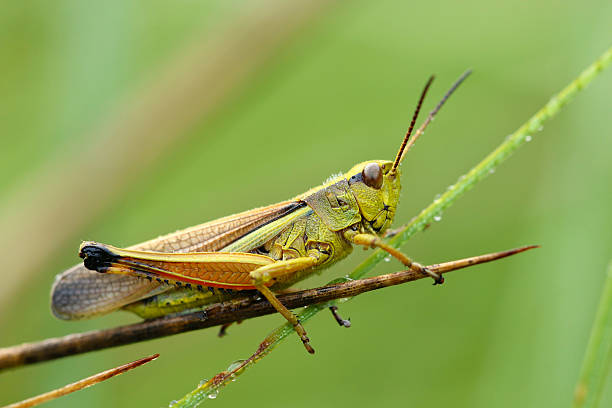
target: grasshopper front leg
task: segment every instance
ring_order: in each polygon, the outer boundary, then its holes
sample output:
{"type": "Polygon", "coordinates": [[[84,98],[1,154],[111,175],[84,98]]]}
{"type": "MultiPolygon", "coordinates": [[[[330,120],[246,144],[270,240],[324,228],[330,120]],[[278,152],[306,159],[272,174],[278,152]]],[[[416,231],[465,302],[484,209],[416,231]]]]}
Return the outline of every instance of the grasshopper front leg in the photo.
{"type": "Polygon", "coordinates": [[[344,234],[345,238],[354,244],[363,246],[367,248],[380,248],[401,262],[407,267],[415,271],[428,275],[434,279],[434,285],[444,283],[444,278],[436,273],[431,271],[425,267],[418,263],[414,262],[408,257],[400,251],[387,244],[379,237],[375,235],[362,233],[358,233],[352,230],[347,230],[344,234]]]}

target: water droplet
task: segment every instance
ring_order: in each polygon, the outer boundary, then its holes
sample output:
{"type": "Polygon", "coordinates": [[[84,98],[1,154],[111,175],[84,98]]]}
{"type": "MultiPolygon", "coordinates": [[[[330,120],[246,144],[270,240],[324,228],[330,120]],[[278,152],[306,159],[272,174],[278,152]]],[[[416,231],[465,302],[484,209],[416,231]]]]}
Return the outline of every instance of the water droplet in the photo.
{"type": "Polygon", "coordinates": [[[207,383],[208,381],[207,379],[203,379],[199,382],[198,386],[200,387],[207,383]]]}
{"type": "Polygon", "coordinates": [[[434,221],[438,222],[442,220],[442,216],[440,215],[436,215],[433,217],[434,221]]]}
{"type": "Polygon", "coordinates": [[[230,364],[227,370],[227,371],[232,372],[243,364],[245,360],[236,360],[230,364]]]}
{"type": "Polygon", "coordinates": [[[532,140],[532,136],[531,135],[527,135],[525,138],[526,143],[527,142],[530,142],[532,140]]]}
{"type": "Polygon", "coordinates": [[[170,408],[177,404],[179,402],[176,400],[172,400],[169,404],[169,406],[170,408]]]}
{"type": "Polygon", "coordinates": [[[384,259],[385,262],[390,262],[391,260],[391,256],[386,256],[384,259]]]}
{"type": "Polygon", "coordinates": [[[495,173],[495,169],[493,168],[492,167],[489,171],[489,174],[491,174],[495,173]]]}
{"type": "Polygon", "coordinates": [[[437,194],[434,198],[434,201],[438,201],[441,197],[441,194],[437,194]]]}
{"type": "Polygon", "coordinates": [[[208,398],[210,399],[213,399],[217,398],[218,394],[219,394],[219,390],[218,389],[214,389],[216,390],[210,391],[212,392],[208,394],[208,398]]]}

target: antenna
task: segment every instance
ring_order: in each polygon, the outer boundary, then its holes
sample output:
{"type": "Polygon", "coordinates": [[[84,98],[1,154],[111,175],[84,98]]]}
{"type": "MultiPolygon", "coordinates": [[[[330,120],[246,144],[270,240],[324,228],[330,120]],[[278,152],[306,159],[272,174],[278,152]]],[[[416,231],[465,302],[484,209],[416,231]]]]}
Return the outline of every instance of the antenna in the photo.
{"type": "Polygon", "coordinates": [[[431,111],[426,119],[411,139],[407,136],[402,144],[402,148],[398,154],[391,171],[394,172],[402,161],[405,154],[412,147],[419,136],[423,134],[426,128],[447,100],[465,79],[471,74],[472,70],[466,70],[450,88],[432,111],[431,111]]]}
{"type": "Polygon", "coordinates": [[[433,81],[436,76],[432,75],[427,82],[422,92],[416,108],[410,125],[401,145],[391,170],[391,173],[395,172],[400,163],[403,152],[409,140],[417,118],[421,108],[423,102],[429,88],[433,81]]]}

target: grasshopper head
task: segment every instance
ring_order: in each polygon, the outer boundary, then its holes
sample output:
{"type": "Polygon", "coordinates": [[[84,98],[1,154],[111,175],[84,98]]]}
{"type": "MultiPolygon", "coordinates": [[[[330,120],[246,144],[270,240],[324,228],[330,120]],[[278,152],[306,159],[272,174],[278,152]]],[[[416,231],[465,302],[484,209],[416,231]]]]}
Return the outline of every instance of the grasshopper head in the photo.
{"type": "Polygon", "coordinates": [[[392,171],[393,165],[393,161],[377,160],[360,163],[355,166],[346,173],[346,177],[350,187],[357,201],[366,229],[372,233],[379,234],[385,231],[392,223],[397,207],[401,187],[399,174],[398,170],[392,171]]]}
{"type": "Polygon", "coordinates": [[[372,233],[379,234],[385,231],[392,223],[399,200],[399,194],[401,189],[399,167],[406,153],[420,136],[449,97],[472,71],[468,70],[453,84],[412,137],[412,131],[416,122],[421,106],[434,77],[430,77],[422,92],[409,127],[394,161],[377,160],[360,163],[346,173],[346,178],[351,189],[357,200],[363,221],[364,227],[372,233]]]}

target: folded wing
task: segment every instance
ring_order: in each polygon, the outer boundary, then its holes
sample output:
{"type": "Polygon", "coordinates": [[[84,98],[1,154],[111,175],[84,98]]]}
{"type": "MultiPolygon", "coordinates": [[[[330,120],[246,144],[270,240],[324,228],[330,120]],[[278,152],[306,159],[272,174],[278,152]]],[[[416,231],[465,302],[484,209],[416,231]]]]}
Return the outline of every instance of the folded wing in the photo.
{"type": "MultiPolygon", "coordinates": [[[[253,249],[264,239],[268,239],[282,229],[285,217],[289,223],[306,214],[308,210],[303,202],[291,200],[229,216],[189,228],[129,247],[136,250],[169,253],[209,252],[222,251],[227,247],[233,252],[247,252],[253,249]],[[255,240],[244,238],[259,229],[265,230],[266,237],[259,237],[255,240]],[[269,227],[276,222],[276,228],[269,227]]],[[[56,317],[69,320],[87,318],[108,313],[141,299],[172,289],[174,286],[129,275],[101,274],[87,269],[80,263],[65,271],[57,276],[51,290],[51,310],[56,317]]]]}

